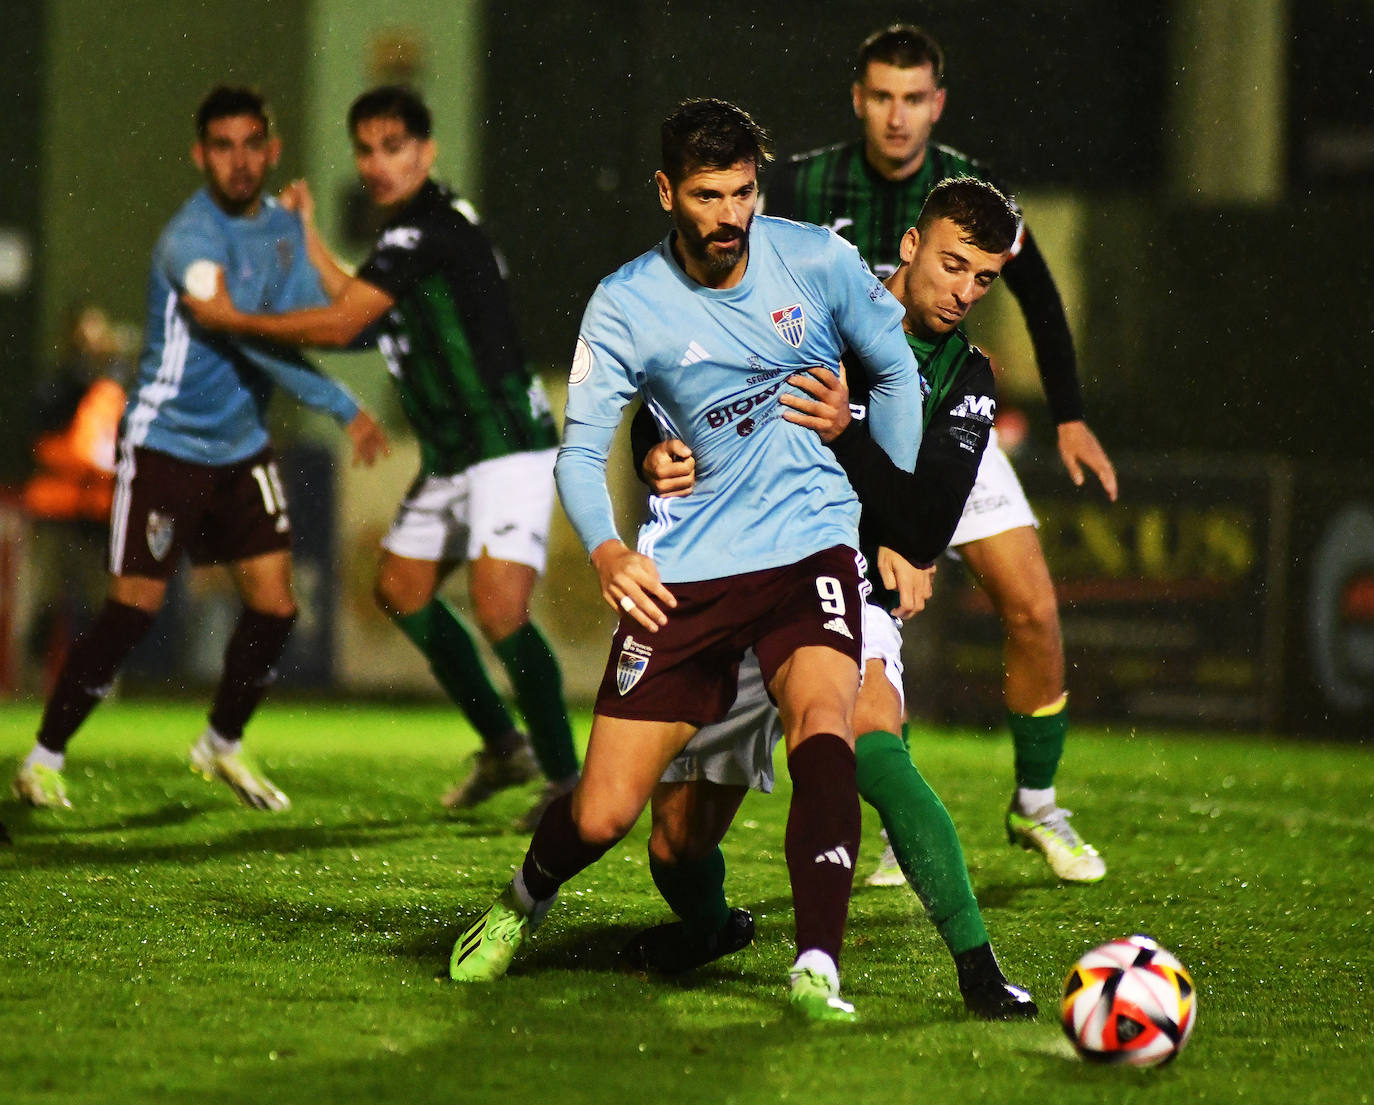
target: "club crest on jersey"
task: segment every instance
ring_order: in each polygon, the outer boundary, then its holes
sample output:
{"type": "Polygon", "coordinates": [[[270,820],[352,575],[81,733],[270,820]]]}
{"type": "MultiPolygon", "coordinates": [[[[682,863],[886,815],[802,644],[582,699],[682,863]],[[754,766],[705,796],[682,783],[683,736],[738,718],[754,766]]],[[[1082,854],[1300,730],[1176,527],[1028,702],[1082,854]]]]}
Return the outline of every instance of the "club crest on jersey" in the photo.
{"type": "Polygon", "coordinates": [[[174,531],[174,518],[156,511],[149,511],[147,518],[145,532],[148,549],[155,560],[161,562],[166,556],[171,548],[174,531]]]}
{"type": "Polygon", "coordinates": [[[794,348],[799,348],[805,335],[805,318],[802,306],[798,303],[794,305],[776,310],[771,313],[771,318],[774,328],[782,339],[794,348]]]}
{"type": "Polygon", "coordinates": [[[621,651],[618,659],[616,676],[618,692],[623,697],[641,680],[653,651],[651,647],[638,642],[631,636],[627,634],[622,643],[621,651]]]}

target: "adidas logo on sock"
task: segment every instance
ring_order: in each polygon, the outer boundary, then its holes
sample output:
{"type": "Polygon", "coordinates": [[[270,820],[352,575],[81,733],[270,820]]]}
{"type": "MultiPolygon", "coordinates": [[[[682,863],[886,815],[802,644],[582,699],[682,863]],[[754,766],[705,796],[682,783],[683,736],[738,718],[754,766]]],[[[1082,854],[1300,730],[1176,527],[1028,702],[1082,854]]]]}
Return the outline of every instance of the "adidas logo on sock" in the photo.
{"type": "Polygon", "coordinates": [[[701,346],[697,342],[692,341],[680,362],[680,366],[684,367],[694,364],[710,357],[710,354],[701,346]]]}
{"type": "Polygon", "coordinates": [[[852,869],[853,864],[847,849],[842,845],[836,848],[826,851],[815,857],[815,863],[834,863],[846,869],[852,869]]]}
{"type": "Polygon", "coordinates": [[[842,618],[837,616],[823,624],[823,628],[836,632],[853,641],[853,635],[842,618]]]}

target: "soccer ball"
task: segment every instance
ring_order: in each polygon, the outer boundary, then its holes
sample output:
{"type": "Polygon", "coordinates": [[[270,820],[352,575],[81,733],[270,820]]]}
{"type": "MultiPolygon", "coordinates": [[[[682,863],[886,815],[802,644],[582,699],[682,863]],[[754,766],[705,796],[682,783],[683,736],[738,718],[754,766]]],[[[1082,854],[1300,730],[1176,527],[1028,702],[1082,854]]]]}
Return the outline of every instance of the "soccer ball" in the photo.
{"type": "Polygon", "coordinates": [[[1149,937],[1138,935],[1110,942],[1088,952],[1073,967],[1065,981],[1061,1007],[1063,1029],[1083,1059],[1097,1062],[1149,1067],[1171,1061],[1186,1044],[1197,1017],[1197,1000],[1192,978],[1177,958],[1149,937]]]}

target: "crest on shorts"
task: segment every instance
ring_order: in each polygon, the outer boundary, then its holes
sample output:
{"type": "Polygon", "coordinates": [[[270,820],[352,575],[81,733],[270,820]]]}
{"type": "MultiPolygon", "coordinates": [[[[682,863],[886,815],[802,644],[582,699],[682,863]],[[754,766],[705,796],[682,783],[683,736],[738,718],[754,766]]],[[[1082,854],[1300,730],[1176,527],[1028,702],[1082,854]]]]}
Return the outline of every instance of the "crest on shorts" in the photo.
{"type": "Polygon", "coordinates": [[[616,677],[618,691],[621,696],[625,695],[639,682],[645,671],[653,650],[648,646],[634,640],[633,636],[627,635],[623,641],[617,664],[616,677]]]}
{"type": "Polygon", "coordinates": [[[174,517],[150,510],[147,517],[145,533],[148,549],[155,560],[161,562],[166,556],[172,545],[174,530],[174,517]]]}
{"type": "Polygon", "coordinates": [[[805,319],[803,309],[799,303],[773,311],[771,317],[774,328],[782,339],[794,348],[800,348],[805,332],[805,319]]]}

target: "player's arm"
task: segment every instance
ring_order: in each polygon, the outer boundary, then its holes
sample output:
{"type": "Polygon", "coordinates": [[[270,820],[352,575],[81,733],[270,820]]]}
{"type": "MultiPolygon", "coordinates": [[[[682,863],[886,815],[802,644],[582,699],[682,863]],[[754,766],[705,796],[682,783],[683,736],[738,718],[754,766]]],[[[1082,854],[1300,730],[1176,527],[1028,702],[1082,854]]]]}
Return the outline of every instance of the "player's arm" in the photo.
{"type": "Polygon", "coordinates": [[[916,566],[929,566],[947,546],[961,516],[990,434],[991,422],[955,414],[956,408],[987,408],[976,401],[983,397],[995,398],[995,382],[989,362],[979,354],[971,360],[940,409],[932,413],[913,472],[900,469],[868,433],[863,422],[851,418],[845,379],[823,368],[789,378],[789,382],[812,398],[786,397],[784,418],[815,430],[833,450],[863,506],[865,529],[916,566]]]}
{"type": "Polygon", "coordinates": [[[238,336],[264,340],[286,345],[342,348],[352,344],[360,334],[394,306],[395,300],[390,294],[358,277],[351,277],[330,305],[269,315],[244,313],[235,308],[220,272],[214,293],[208,300],[186,295],[182,302],[202,327],[238,336]]]}
{"type": "Polygon", "coordinates": [[[662,583],[652,560],[627,547],[619,538],[606,481],[606,466],[611,444],[623,411],[639,390],[640,378],[626,363],[635,344],[623,315],[602,287],[596,290],[584,315],[570,374],[563,437],[555,463],[555,481],[563,508],[588,553],[597,572],[604,600],[616,610],[629,615],[652,633],[667,620],[662,608],[676,606],[676,600],[662,583]]]}
{"type": "Polygon", "coordinates": [[[694,484],[695,459],[689,446],[675,435],[662,439],[660,430],[646,403],[640,405],[631,423],[630,442],[635,473],[660,498],[682,497],[689,494],[694,484]]]}
{"type": "Polygon", "coordinates": [[[1028,227],[1023,222],[1014,255],[1003,268],[1002,279],[1019,303],[1033,347],[1042,384],[1057,431],[1057,445],[1062,460],[1076,486],[1084,484],[1083,466],[1095,473],[1111,501],[1117,498],[1117,478],[1111,461],[1085,421],[1074,344],[1061,299],[1047,263],[1028,227]]]}
{"type": "Polygon", "coordinates": [[[284,354],[265,346],[247,342],[238,344],[239,351],[278,386],[304,405],[331,417],[344,428],[352,444],[354,464],[372,465],[378,457],[390,453],[389,442],[382,428],[343,385],[319,372],[303,358],[284,354]]]}
{"type": "Polygon", "coordinates": [[[301,178],[289,183],[279,196],[279,202],[284,209],[295,213],[300,217],[309,260],[319,276],[324,290],[331,302],[337,299],[354,274],[341,263],[324,242],[315,223],[315,206],[313,196],[306,181],[301,178]]]}
{"type": "Polygon", "coordinates": [[[911,471],[922,439],[922,397],[917,363],[901,327],[905,311],[898,301],[865,266],[854,247],[830,233],[829,272],[835,291],[832,301],[832,313],[848,348],[862,361],[869,381],[868,416],[869,432],[900,470],[911,471]]]}

